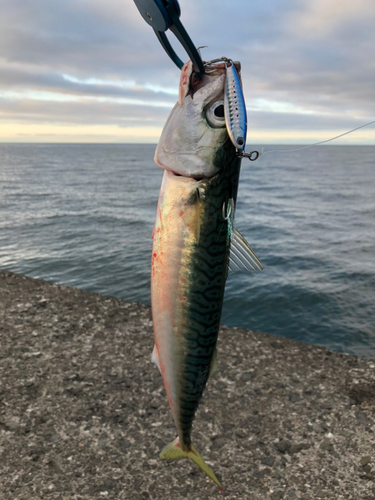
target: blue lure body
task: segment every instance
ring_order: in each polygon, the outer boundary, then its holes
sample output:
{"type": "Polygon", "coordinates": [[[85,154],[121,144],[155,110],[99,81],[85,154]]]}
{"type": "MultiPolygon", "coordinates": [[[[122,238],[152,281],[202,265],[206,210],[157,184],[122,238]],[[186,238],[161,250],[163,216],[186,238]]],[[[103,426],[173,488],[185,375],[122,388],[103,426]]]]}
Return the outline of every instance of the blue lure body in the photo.
{"type": "Polygon", "coordinates": [[[236,149],[242,152],[244,152],[246,142],[247,126],[247,118],[245,102],[239,77],[233,63],[226,67],[226,80],[224,96],[224,108],[227,131],[232,142],[236,149]]]}

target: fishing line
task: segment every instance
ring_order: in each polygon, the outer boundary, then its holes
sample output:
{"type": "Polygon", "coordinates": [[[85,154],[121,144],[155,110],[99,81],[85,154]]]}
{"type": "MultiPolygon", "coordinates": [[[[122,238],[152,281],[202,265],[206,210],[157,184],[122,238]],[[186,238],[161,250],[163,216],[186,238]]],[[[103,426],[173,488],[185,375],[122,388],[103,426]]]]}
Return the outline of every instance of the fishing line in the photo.
{"type": "Polygon", "coordinates": [[[349,134],[355,131],[373,124],[375,123],[375,120],[360,126],[327,140],[322,141],[312,144],[303,146],[296,148],[290,149],[284,150],[286,149],[275,149],[264,151],[263,150],[259,153],[259,157],[266,154],[274,152],[278,152],[285,153],[289,152],[296,151],[312,147],[329,142],[349,134]]]}
{"type": "Polygon", "coordinates": [[[374,124],[375,120],[328,139],[319,142],[290,149],[273,149],[265,151],[263,147],[261,152],[254,150],[249,153],[245,152],[245,142],[243,138],[246,138],[247,128],[247,116],[241,81],[237,73],[234,62],[230,59],[225,57],[222,57],[208,61],[203,61],[206,73],[210,73],[210,69],[215,70],[215,64],[221,62],[225,63],[226,70],[224,100],[224,112],[227,130],[232,143],[236,149],[236,153],[239,158],[247,158],[251,161],[255,161],[260,157],[265,154],[276,152],[285,153],[297,151],[313,147],[330,142],[368,126],[374,124]]]}

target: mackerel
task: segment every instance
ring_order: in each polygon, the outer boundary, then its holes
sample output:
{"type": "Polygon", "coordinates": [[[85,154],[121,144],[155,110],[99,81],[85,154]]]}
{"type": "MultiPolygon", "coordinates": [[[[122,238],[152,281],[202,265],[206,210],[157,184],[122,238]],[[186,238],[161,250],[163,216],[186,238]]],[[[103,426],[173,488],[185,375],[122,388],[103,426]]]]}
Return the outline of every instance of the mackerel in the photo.
{"type": "MultiPolygon", "coordinates": [[[[226,280],[230,269],[261,269],[261,264],[249,245],[233,227],[241,161],[227,131],[224,113],[224,98],[226,67],[224,63],[208,64],[202,81],[196,82],[192,77],[192,65],[190,61],[182,69],[179,91],[179,100],[168,118],[155,153],[155,162],[165,170],[161,187],[153,236],[151,283],[151,297],[155,344],[151,360],[159,367],[178,435],[161,453],[161,459],[175,459],[187,456],[200,466],[220,488],[219,481],[192,444],[191,435],[193,420],[210,374],[216,367],[216,348],[226,280]]],[[[235,63],[239,72],[239,64],[235,63]]]]}

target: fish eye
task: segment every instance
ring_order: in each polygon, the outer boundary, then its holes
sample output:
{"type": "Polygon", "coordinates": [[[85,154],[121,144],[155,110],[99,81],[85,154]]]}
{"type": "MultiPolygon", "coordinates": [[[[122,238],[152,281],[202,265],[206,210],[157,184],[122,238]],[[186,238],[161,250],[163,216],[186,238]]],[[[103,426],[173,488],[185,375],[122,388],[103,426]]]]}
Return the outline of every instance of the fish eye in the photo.
{"type": "Polygon", "coordinates": [[[206,118],[209,125],[213,128],[221,128],[225,127],[224,100],[218,100],[209,107],[206,111],[206,118]]]}

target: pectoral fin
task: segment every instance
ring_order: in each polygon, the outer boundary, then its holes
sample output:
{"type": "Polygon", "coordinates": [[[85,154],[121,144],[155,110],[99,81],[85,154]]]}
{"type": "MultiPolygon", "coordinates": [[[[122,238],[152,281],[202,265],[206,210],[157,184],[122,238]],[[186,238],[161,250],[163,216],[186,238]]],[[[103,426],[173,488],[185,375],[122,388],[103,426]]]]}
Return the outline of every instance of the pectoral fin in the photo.
{"type": "Polygon", "coordinates": [[[200,220],[201,216],[200,211],[201,213],[200,200],[200,193],[198,187],[196,190],[196,239],[197,245],[199,245],[200,237],[200,229],[201,231],[200,224],[200,220]]]}

